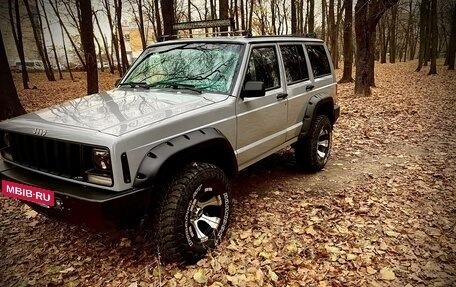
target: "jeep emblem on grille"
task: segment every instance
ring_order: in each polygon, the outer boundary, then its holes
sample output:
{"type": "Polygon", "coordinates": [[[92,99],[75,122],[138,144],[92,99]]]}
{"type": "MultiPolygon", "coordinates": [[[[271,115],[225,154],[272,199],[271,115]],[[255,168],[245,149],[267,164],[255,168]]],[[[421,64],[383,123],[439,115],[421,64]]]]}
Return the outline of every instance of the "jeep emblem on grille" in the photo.
{"type": "Polygon", "coordinates": [[[47,130],[45,129],[34,128],[33,133],[36,135],[41,136],[45,136],[47,132],[47,130]]]}

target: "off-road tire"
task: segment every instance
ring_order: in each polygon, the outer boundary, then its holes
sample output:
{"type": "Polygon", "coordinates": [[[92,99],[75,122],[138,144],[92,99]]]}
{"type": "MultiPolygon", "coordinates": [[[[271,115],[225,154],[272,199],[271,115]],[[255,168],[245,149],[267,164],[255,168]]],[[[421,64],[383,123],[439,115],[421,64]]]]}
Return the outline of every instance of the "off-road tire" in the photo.
{"type": "Polygon", "coordinates": [[[167,262],[174,262],[182,264],[194,264],[208,252],[217,246],[227,229],[230,218],[231,208],[231,192],[228,178],[221,169],[211,164],[203,163],[192,163],[184,168],[169,184],[160,207],[157,235],[159,251],[163,260],[167,262]],[[212,204],[206,205],[202,204],[208,202],[212,204]]]}
{"type": "Polygon", "coordinates": [[[298,141],[295,146],[295,157],[298,168],[311,172],[317,172],[324,168],[329,158],[331,150],[332,140],[332,126],[329,118],[325,115],[317,115],[313,121],[306,137],[298,141]]]}

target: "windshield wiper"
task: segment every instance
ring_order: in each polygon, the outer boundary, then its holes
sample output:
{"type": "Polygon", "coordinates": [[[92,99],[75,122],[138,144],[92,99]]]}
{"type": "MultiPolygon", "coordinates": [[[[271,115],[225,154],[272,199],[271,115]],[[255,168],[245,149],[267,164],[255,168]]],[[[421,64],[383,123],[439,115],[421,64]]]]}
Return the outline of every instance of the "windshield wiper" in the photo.
{"type": "Polygon", "coordinates": [[[138,87],[148,89],[150,86],[145,82],[127,82],[119,84],[119,86],[131,86],[129,87],[134,88],[138,87]]]}
{"type": "Polygon", "coordinates": [[[158,81],[147,86],[150,87],[157,87],[159,86],[170,87],[174,89],[184,89],[193,91],[201,94],[202,92],[203,91],[199,89],[194,86],[194,85],[176,82],[170,81],[158,81]]]}

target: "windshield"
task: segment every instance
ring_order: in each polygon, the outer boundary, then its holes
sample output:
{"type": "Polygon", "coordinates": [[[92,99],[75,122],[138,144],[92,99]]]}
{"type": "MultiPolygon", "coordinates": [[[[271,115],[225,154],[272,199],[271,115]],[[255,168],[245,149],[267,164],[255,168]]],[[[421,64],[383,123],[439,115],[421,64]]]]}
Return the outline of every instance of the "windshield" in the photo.
{"type": "Polygon", "coordinates": [[[122,82],[123,86],[129,83],[139,83],[144,87],[161,87],[165,88],[174,87],[193,88],[202,91],[206,91],[224,93],[229,93],[234,79],[236,69],[240,56],[242,45],[238,44],[214,43],[183,43],[152,47],[144,52],[127,76],[122,82]]]}

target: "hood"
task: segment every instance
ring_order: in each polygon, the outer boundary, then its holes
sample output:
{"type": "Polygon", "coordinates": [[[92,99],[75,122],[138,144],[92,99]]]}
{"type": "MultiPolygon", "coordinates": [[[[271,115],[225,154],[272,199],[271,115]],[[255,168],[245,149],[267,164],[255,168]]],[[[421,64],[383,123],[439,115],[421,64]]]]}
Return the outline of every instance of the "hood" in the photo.
{"type": "Polygon", "coordinates": [[[76,99],[38,111],[21,116],[15,119],[20,120],[39,122],[69,126],[94,130],[116,136],[124,134],[147,125],[152,124],[167,118],[203,107],[226,99],[228,95],[208,94],[191,94],[172,91],[172,92],[152,90],[132,89],[119,89],[91,95],[76,99]]]}

